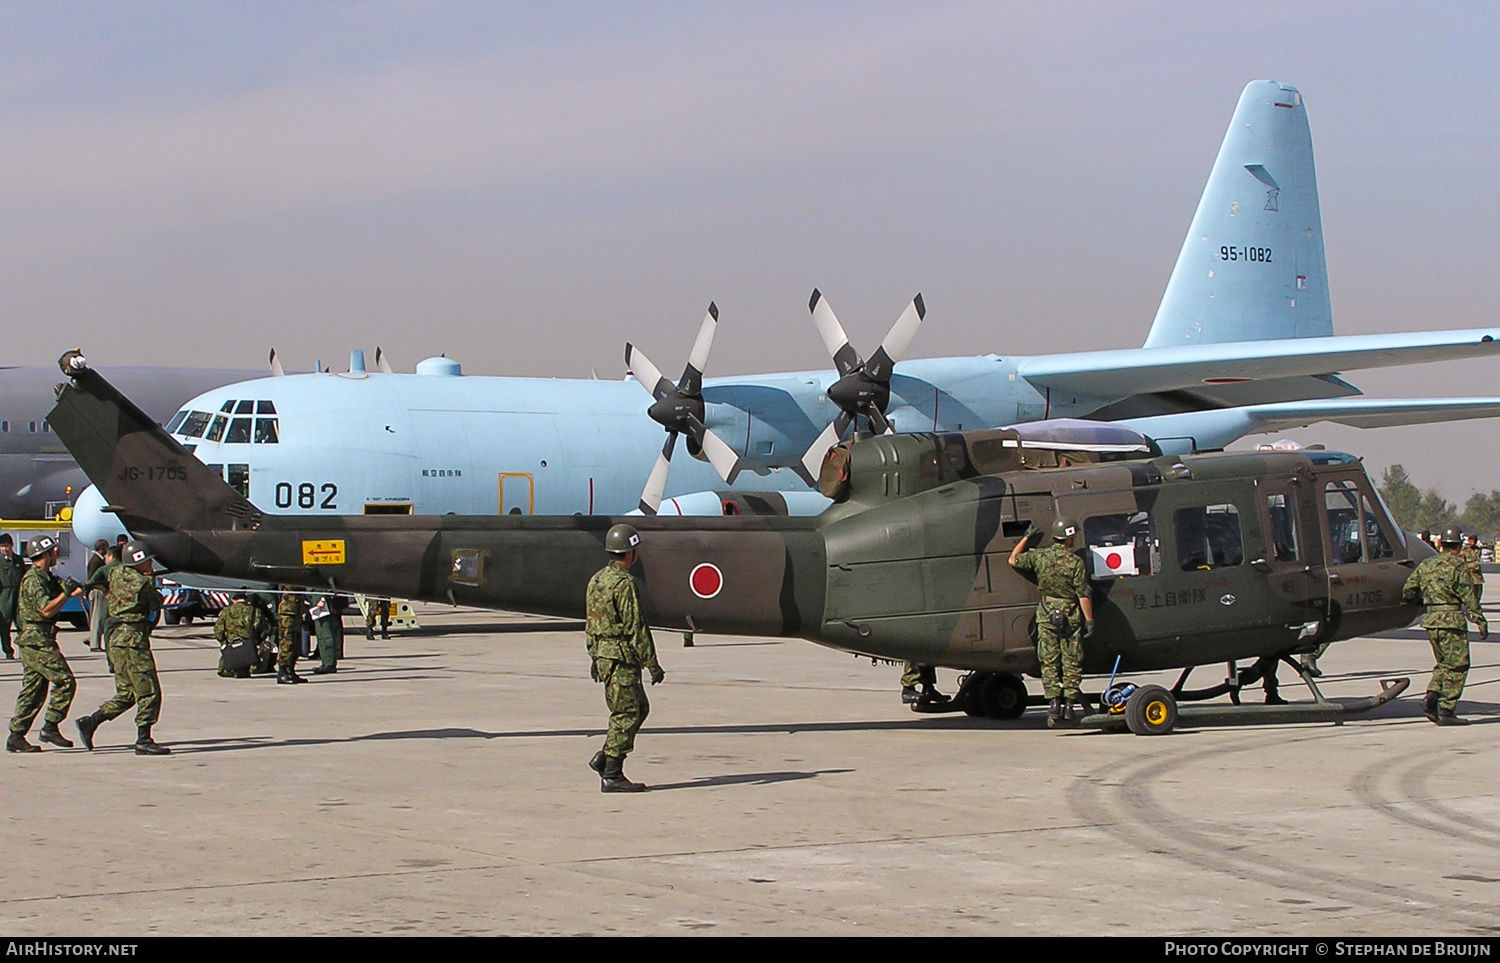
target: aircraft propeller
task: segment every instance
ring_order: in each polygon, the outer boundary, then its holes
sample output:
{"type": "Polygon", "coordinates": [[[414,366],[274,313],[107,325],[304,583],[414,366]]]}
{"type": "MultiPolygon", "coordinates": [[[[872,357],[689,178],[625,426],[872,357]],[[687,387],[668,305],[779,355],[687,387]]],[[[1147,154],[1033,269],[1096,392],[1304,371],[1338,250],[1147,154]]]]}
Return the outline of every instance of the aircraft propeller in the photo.
{"type": "Polygon", "coordinates": [[[675,385],[664,377],[656,366],[634,345],[627,342],[625,352],[626,366],[633,377],[652,395],[654,402],[648,410],[649,416],[667,430],[667,440],[654,466],[642,493],[639,507],[643,514],[656,515],[664,494],[670,462],[679,434],[688,434],[690,455],[702,454],[725,481],[731,483],[738,472],[739,455],[705,426],[705,404],[702,394],[702,379],[717,324],[718,308],[710,302],[680,381],[675,385]]]}
{"type": "Polygon", "coordinates": [[[890,385],[894,364],[901,360],[925,317],[925,307],[921,294],[917,294],[892,327],[874,354],[867,360],[861,358],[820,291],[814,289],[809,304],[813,320],[840,377],[825,393],[828,400],[838,406],[840,412],[811,445],[801,460],[806,478],[816,479],[827,452],[861,416],[866,418],[877,433],[893,432],[894,427],[884,414],[890,399],[890,385]]]}

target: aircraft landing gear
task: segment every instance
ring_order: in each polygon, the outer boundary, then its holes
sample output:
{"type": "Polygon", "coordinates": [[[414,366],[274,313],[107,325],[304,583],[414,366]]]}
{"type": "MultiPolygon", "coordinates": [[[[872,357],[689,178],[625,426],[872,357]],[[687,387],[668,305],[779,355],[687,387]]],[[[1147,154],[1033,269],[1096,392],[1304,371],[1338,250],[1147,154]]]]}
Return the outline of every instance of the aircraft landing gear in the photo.
{"type": "Polygon", "coordinates": [[[956,708],[961,708],[970,717],[983,717],[1005,720],[1017,719],[1025,712],[1029,701],[1029,694],[1025,682],[1019,677],[1010,673],[974,672],[964,678],[952,702],[956,708]]]}

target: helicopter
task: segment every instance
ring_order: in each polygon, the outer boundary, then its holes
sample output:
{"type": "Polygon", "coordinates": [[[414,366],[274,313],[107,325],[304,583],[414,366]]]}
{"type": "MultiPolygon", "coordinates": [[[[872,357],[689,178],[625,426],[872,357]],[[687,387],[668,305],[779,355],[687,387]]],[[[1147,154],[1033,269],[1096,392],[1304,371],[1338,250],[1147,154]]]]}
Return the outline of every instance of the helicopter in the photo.
{"type": "Polygon", "coordinates": [[[1255,679],[1235,667],[1242,660],[1284,659],[1326,643],[1409,625],[1421,611],[1402,602],[1401,587],[1415,564],[1433,551],[1396,526],[1357,456],[1310,449],[1165,455],[1151,439],[1124,426],[1063,419],[997,429],[862,436],[833,447],[821,465],[819,488],[834,504],[815,518],[791,516],[777,497],[726,494],[722,516],[279,516],[265,513],[196,458],[92,368],[77,350],[59,359],[65,376],[49,422],[132,534],[147,541],[159,562],[174,572],[574,618],[582,616],[585,584],[606,559],[602,542],[610,526],[628,520],[642,535],[636,573],[650,625],[689,632],[798,638],[867,657],[948,667],[968,672],[954,703],[971,714],[1014,719],[1035,703],[1024,677],[1037,674],[1034,586],[1004,562],[1015,544],[1064,514],[1080,521],[1097,627],[1083,645],[1084,673],[1111,677],[1088,724],[1159,735],[1177,724],[1179,703],[1228,693],[1234,705],[1207,710],[1202,719],[1264,711],[1278,718],[1341,718],[1385,704],[1404,692],[1410,680],[1381,680],[1382,692],[1355,703],[1330,703],[1304,671],[1313,706],[1238,706],[1237,690],[1255,679]],[[1185,688],[1191,670],[1215,663],[1231,667],[1226,683],[1203,690],[1185,688]],[[1184,669],[1173,688],[1117,682],[1123,674],[1184,669]]]}

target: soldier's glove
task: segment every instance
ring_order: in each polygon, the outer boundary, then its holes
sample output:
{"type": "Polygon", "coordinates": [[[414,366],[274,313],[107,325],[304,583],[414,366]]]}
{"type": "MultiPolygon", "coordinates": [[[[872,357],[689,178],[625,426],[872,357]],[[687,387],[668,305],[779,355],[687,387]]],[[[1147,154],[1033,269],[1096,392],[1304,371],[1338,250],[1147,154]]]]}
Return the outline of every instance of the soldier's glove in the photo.
{"type": "Polygon", "coordinates": [[[590,672],[591,680],[597,683],[601,681],[597,660],[591,660],[590,667],[590,672]]]}
{"type": "Polygon", "coordinates": [[[654,665],[650,667],[650,680],[653,685],[661,683],[665,677],[665,671],[658,665],[654,665]]]}
{"type": "Polygon", "coordinates": [[[1093,620],[1086,620],[1084,624],[1082,636],[1085,638],[1091,637],[1094,631],[1095,624],[1093,620]]]}
{"type": "Polygon", "coordinates": [[[65,594],[70,595],[81,590],[83,586],[77,580],[71,577],[65,577],[62,581],[63,590],[65,594]]]}
{"type": "Polygon", "coordinates": [[[1479,637],[1481,641],[1487,640],[1489,636],[1489,631],[1486,624],[1479,629],[1479,637]]]}

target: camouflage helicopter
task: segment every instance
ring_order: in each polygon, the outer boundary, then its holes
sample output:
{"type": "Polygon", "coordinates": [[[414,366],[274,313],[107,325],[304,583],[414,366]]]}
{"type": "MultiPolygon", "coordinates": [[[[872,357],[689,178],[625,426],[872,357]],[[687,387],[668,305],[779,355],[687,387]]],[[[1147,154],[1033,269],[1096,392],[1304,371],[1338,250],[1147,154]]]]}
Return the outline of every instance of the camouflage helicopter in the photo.
{"type": "MultiPolygon", "coordinates": [[[[1023,676],[1036,673],[1034,587],[1005,563],[1012,546],[1063,514],[1081,521],[1097,626],[1084,645],[1084,672],[1112,677],[1088,723],[1149,734],[1169,731],[1178,720],[1178,703],[1229,694],[1231,706],[1184,708],[1184,717],[1337,718],[1390,702],[1409,680],[1383,680],[1381,693],[1355,703],[1329,703],[1304,671],[1314,705],[1238,707],[1238,688],[1255,680],[1237,661],[1288,657],[1321,644],[1408,625],[1420,611],[1400,601],[1409,568],[1433,551],[1396,527],[1357,457],[1335,451],[1305,450],[1163,456],[1148,438],[1115,425],[1062,421],[991,430],[866,436],[834,448],[822,464],[821,488],[835,503],[818,517],[788,517],[774,496],[726,495],[724,517],[630,517],[643,536],[637,571],[650,624],[687,631],[800,638],[860,655],[969,670],[954,704],[972,714],[1014,719],[1033,703],[1023,676]],[[1173,688],[1116,683],[1121,673],[1184,669],[1173,688]],[[1194,666],[1228,665],[1226,682],[1199,691],[1185,688],[1194,666]]],[[[148,541],[160,563],[177,572],[579,618],[587,581],[604,561],[603,535],[619,518],[600,516],[279,516],[263,514],[72,352],[49,422],[133,534],[148,541]]]]}

